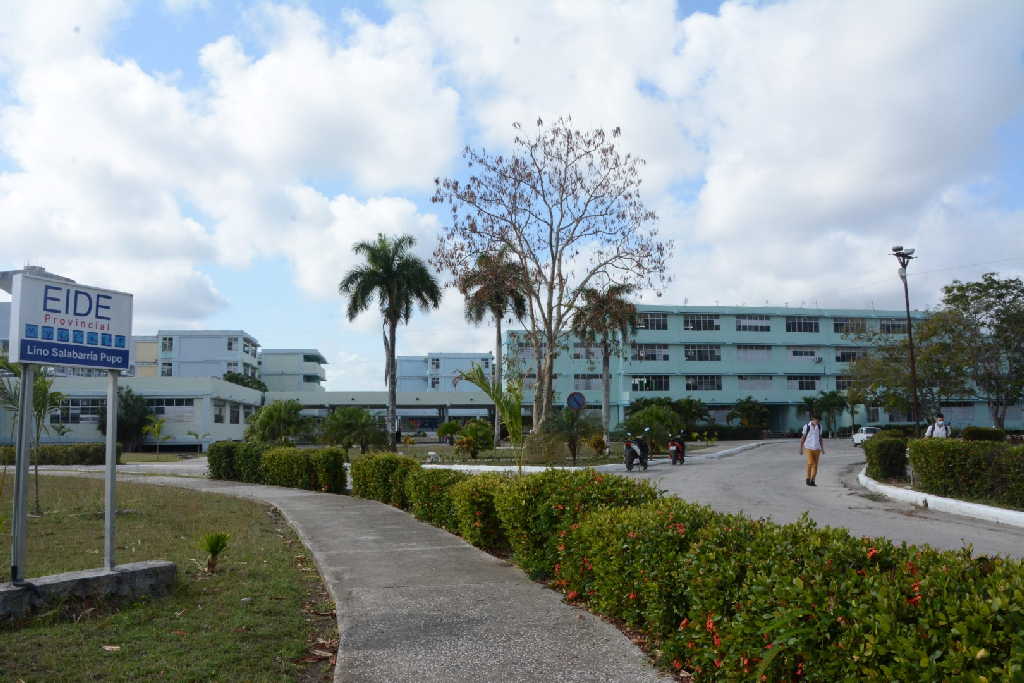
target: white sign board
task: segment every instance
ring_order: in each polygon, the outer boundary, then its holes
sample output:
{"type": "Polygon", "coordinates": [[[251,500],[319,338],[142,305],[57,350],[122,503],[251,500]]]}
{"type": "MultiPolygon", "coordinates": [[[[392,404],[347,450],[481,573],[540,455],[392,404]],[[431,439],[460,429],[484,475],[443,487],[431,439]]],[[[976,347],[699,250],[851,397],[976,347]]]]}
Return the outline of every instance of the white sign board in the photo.
{"type": "Polygon", "coordinates": [[[19,273],[14,276],[12,292],[13,297],[10,321],[10,362],[128,371],[132,363],[133,346],[131,337],[133,298],[130,294],[38,277],[30,274],[19,273]]]}

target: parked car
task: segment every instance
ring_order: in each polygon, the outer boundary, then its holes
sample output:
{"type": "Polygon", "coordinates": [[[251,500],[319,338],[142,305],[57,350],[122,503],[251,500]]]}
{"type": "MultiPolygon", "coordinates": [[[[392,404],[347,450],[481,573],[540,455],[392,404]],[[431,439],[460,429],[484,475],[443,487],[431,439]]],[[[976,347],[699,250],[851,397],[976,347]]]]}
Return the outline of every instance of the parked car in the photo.
{"type": "Polygon", "coordinates": [[[852,435],[852,442],[854,446],[863,445],[864,441],[880,431],[880,427],[862,427],[852,435]]]}

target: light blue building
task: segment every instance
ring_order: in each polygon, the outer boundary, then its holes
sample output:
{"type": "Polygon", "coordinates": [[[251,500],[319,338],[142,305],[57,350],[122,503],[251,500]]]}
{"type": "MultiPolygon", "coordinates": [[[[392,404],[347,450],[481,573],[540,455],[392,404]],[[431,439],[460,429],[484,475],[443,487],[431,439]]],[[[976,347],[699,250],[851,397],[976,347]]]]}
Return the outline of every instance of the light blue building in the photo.
{"type": "MultiPolygon", "coordinates": [[[[770,407],[770,429],[778,433],[795,430],[806,421],[803,399],[823,391],[844,390],[850,386],[849,363],[868,349],[856,336],[864,331],[898,335],[906,334],[906,316],[904,311],[849,310],[766,307],[712,307],[639,305],[636,323],[626,358],[613,357],[611,365],[611,410],[613,426],[623,420],[626,407],[634,400],[653,397],[696,398],[708,405],[715,422],[725,423],[727,414],[738,400],[750,396],[770,407]]],[[[601,351],[570,337],[556,359],[554,388],[558,404],[572,391],[581,391],[594,409],[601,405],[601,351]]],[[[945,416],[955,426],[992,424],[986,404],[975,401],[957,401],[942,405],[945,416]]],[[[508,353],[517,356],[525,369],[534,367],[533,352],[522,331],[511,331],[506,338],[508,353]]],[[[859,424],[883,424],[910,421],[907,415],[889,414],[879,407],[862,406],[856,418],[859,424]]],[[[1006,421],[1007,428],[1022,427],[1021,407],[1011,408],[1006,421]]],[[[531,403],[535,374],[527,369],[524,403],[531,403]]],[[[838,426],[850,425],[849,413],[842,416],[838,426]]],[[[925,317],[924,312],[912,312],[913,318],[925,317]]]]}

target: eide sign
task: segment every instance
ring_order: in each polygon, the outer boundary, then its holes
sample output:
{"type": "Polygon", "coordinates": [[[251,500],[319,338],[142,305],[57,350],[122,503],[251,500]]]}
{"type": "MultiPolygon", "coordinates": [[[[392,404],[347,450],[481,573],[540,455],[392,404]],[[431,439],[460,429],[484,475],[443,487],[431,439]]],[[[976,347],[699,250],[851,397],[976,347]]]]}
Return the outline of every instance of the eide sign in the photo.
{"type": "Polygon", "coordinates": [[[83,367],[127,371],[132,363],[132,342],[131,338],[133,298],[130,294],[44,278],[19,272],[13,279],[10,339],[10,362],[33,363],[55,366],[83,367]]]}

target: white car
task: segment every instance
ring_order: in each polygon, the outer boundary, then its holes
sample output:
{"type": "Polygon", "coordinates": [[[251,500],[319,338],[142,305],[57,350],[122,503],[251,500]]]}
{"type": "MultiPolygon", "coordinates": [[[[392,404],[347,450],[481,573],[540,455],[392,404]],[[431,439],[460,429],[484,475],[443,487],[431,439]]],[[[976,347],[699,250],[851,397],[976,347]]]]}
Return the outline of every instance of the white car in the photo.
{"type": "Polygon", "coordinates": [[[871,437],[881,430],[877,427],[862,427],[852,435],[852,442],[854,446],[863,445],[864,441],[871,437]]]}

